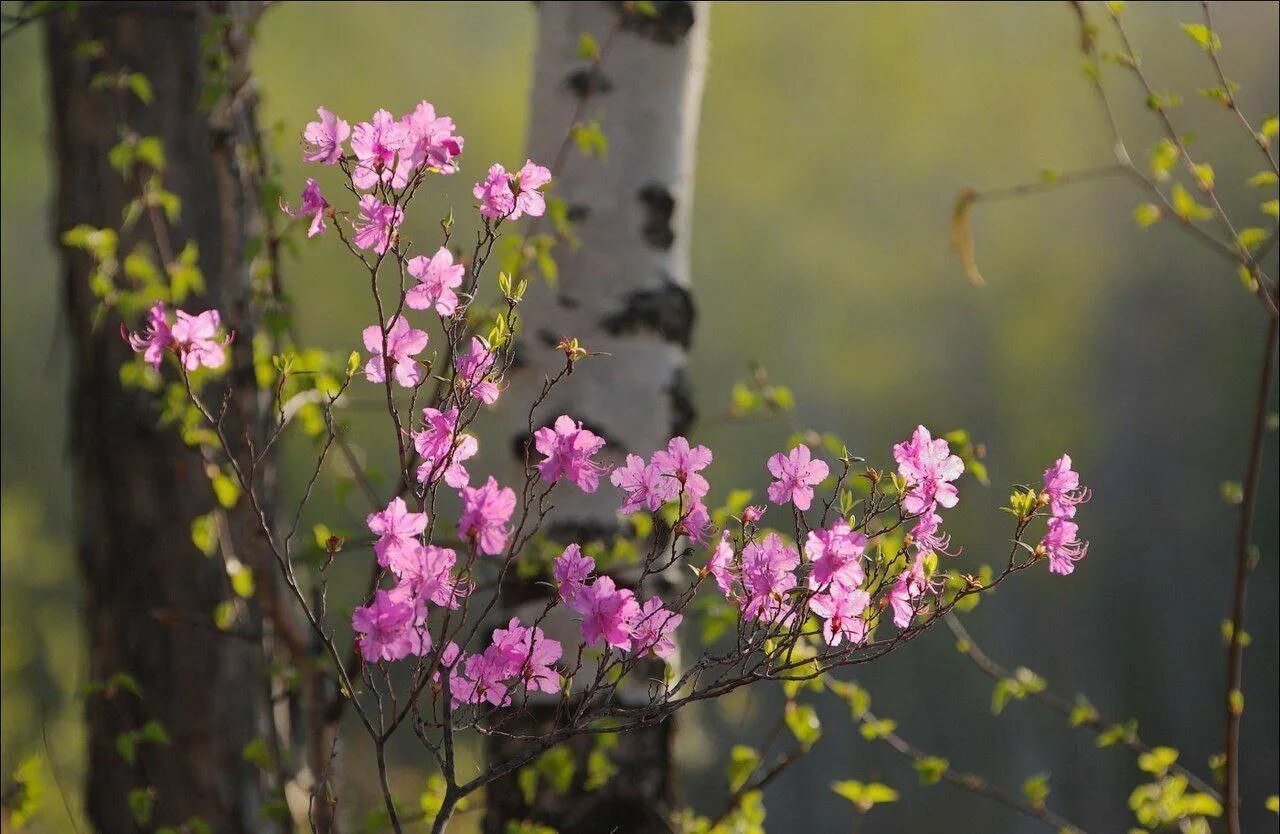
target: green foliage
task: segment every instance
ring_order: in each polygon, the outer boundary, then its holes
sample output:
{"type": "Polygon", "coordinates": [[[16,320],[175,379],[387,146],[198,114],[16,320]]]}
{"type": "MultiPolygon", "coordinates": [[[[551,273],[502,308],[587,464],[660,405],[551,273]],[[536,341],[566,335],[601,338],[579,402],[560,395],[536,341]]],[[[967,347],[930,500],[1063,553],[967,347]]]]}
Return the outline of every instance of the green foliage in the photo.
{"type": "Polygon", "coordinates": [[[898,793],[893,789],[881,783],[875,782],[865,783],[854,780],[832,782],[832,790],[839,795],[853,803],[859,812],[867,814],[875,805],[894,802],[898,800],[898,793]]]}
{"type": "Polygon", "coordinates": [[[949,769],[950,765],[949,761],[945,758],[934,756],[925,756],[915,760],[913,764],[921,783],[925,785],[930,785],[938,783],[949,769]]]}
{"type": "Polygon", "coordinates": [[[1003,678],[997,682],[993,690],[991,704],[991,712],[995,715],[999,715],[1011,700],[1021,700],[1029,695],[1042,691],[1047,685],[1044,679],[1025,667],[1018,667],[1012,677],[1003,678]]]}
{"type": "Polygon", "coordinates": [[[1042,810],[1050,792],[1048,773],[1038,773],[1027,778],[1022,785],[1022,791],[1023,795],[1031,806],[1042,810]]]}
{"type": "Polygon", "coordinates": [[[736,791],[744,786],[751,775],[761,762],[761,756],[755,749],[744,745],[734,745],[730,752],[730,760],[726,772],[730,791],[736,791]]]}
{"type": "Polygon", "coordinates": [[[811,705],[789,702],[785,710],[785,719],[787,726],[800,744],[802,749],[807,751],[818,741],[822,734],[822,728],[815,709],[811,705]]]}

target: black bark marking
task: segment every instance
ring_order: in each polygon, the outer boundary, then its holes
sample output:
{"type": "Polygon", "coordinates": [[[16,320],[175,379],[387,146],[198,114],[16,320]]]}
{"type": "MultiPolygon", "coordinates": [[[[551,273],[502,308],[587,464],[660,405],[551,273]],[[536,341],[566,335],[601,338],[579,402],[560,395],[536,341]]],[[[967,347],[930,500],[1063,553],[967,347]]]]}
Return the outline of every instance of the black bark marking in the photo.
{"type": "Polygon", "coordinates": [[[587,204],[581,203],[571,203],[568,207],[566,215],[566,219],[572,223],[580,222],[585,219],[590,213],[590,208],[587,204]]]}
{"type": "Polygon", "coordinates": [[[693,403],[691,391],[686,372],[683,367],[677,367],[664,391],[670,397],[672,413],[670,431],[673,436],[686,435],[691,428],[697,417],[696,408],[693,403]]]}
{"type": "Polygon", "coordinates": [[[672,222],[675,206],[675,200],[668,188],[656,183],[652,183],[643,187],[638,194],[638,198],[645,208],[645,216],[641,231],[644,238],[650,245],[663,250],[669,249],[675,238],[672,222]]]}
{"type": "Polygon", "coordinates": [[[601,323],[602,328],[611,335],[619,335],[645,329],[655,331],[667,341],[677,343],[687,349],[690,344],[693,325],[696,317],[695,305],[689,292],[666,275],[661,286],[655,289],[632,292],[625,300],[622,308],[606,317],[601,323]]]}
{"type": "Polygon", "coordinates": [[[580,98],[587,98],[594,95],[601,95],[609,93],[614,87],[614,83],[595,66],[578,69],[569,74],[565,80],[566,87],[580,98]]]}
{"type": "Polygon", "coordinates": [[[658,0],[652,4],[657,14],[651,17],[628,11],[624,2],[615,2],[614,6],[624,17],[624,28],[642,37],[661,43],[672,45],[678,44],[693,26],[695,18],[693,3],[686,0],[658,0]]]}

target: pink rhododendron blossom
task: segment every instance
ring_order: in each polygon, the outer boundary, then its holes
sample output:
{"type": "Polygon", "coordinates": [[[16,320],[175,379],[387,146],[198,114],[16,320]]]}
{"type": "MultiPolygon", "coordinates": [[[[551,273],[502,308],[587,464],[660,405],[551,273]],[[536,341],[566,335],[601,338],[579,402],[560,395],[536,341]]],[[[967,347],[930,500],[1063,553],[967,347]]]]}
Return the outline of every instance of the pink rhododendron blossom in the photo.
{"type": "Polygon", "coordinates": [[[225,349],[231,340],[230,336],[219,339],[220,313],[216,310],[208,310],[194,316],[181,310],[175,310],[176,319],[171,328],[170,334],[186,371],[193,371],[201,367],[218,368],[225,364],[225,349]]]}
{"type": "Polygon", "coordinates": [[[769,458],[767,465],[768,470],[775,480],[767,487],[770,500],[777,504],[793,503],[799,511],[809,510],[814,494],[813,488],[828,476],[829,468],[824,461],[811,459],[810,449],[801,443],[786,454],[778,453],[769,458]]]}
{"type": "Polygon", "coordinates": [[[950,555],[958,555],[958,553],[949,553],[947,549],[950,544],[950,536],[940,531],[942,520],[940,516],[933,508],[930,508],[916,518],[916,522],[908,534],[910,544],[918,554],[926,554],[932,552],[950,555]]]}
{"type": "Polygon", "coordinates": [[[655,452],[652,457],[652,463],[670,484],[668,500],[673,500],[682,490],[692,501],[699,501],[709,493],[709,485],[705,477],[698,473],[712,463],[713,455],[707,447],[702,445],[691,447],[687,438],[677,436],[669,441],[667,449],[655,452]]]}
{"type": "Polygon", "coordinates": [[[735,552],[733,547],[731,534],[728,530],[724,530],[719,541],[713,550],[712,555],[706,567],[707,572],[713,577],[721,593],[727,598],[733,599],[733,583],[735,579],[735,552]]]}
{"type": "Polygon", "coordinates": [[[591,459],[607,442],[565,414],[556,419],[553,427],[542,427],[534,433],[535,449],[545,457],[538,465],[539,473],[545,483],[554,483],[563,478],[576,484],[583,492],[593,493],[598,487],[602,467],[591,459]]]}
{"type": "Polygon", "coordinates": [[[479,210],[481,216],[490,219],[502,219],[513,213],[515,209],[515,196],[511,186],[511,178],[501,164],[496,163],[490,167],[484,180],[475,184],[473,188],[473,196],[481,202],[479,210]]]}
{"type": "Polygon", "coordinates": [[[747,544],[742,553],[742,582],[745,598],[744,616],[774,623],[784,623],[790,620],[789,605],[785,595],[797,587],[795,571],[800,561],[798,552],[786,544],[778,534],[772,532],[762,540],[753,541],[747,544]]]}
{"type": "Polygon", "coordinates": [[[362,249],[371,249],[380,255],[386,252],[404,219],[404,213],[402,208],[385,204],[372,195],[367,194],[361,197],[359,205],[359,222],[353,224],[354,233],[353,244],[362,249]]]}
{"type": "Polygon", "coordinates": [[[316,111],[320,119],[305,126],[303,136],[305,148],[303,160],[332,166],[337,164],[343,154],[342,144],[351,133],[349,124],[324,107],[320,107],[316,111]]]}
{"type": "Polygon", "coordinates": [[[595,567],[594,559],[582,554],[579,545],[570,543],[554,562],[553,574],[561,599],[567,604],[571,605],[595,567]]]}
{"type": "Polygon", "coordinates": [[[388,566],[399,576],[400,582],[392,592],[401,598],[413,600],[416,608],[424,608],[427,603],[449,608],[457,608],[460,600],[470,592],[470,588],[454,578],[452,572],[456,564],[456,553],[452,549],[431,545],[419,546],[406,550],[400,557],[389,561],[388,566]]]}
{"type": "Polygon", "coordinates": [[[1057,518],[1068,519],[1075,517],[1077,505],[1087,502],[1090,496],[1090,491],[1081,485],[1079,474],[1072,469],[1072,460],[1069,454],[1063,454],[1051,467],[1044,472],[1044,491],[1049,503],[1051,514],[1057,518]]]}
{"type": "Polygon", "coordinates": [[[1052,517],[1048,519],[1046,534],[1037,548],[1037,553],[1048,556],[1050,572],[1062,575],[1069,575],[1075,570],[1075,562],[1084,558],[1088,549],[1088,543],[1080,541],[1078,537],[1078,524],[1066,518],[1052,517]]]}
{"type": "Polygon", "coordinates": [[[470,475],[462,463],[478,454],[478,441],[473,435],[458,432],[459,411],[456,406],[446,412],[428,407],[423,410],[423,429],[411,434],[415,448],[421,459],[417,472],[419,482],[428,485],[434,484],[442,478],[451,487],[456,489],[468,484],[470,475]]]}
{"type": "Polygon", "coordinates": [[[526,161],[514,178],[514,188],[516,192],[516,208],[512,220],[524,214],[535,217],[543,216],[546,207],[544,195],[537,190],[551,181],[551,173],[548,168],[538,165],[530,160],[526,161]]]}
{"type": "Polygon", "coordinates": [[[829,592],[816,594],[811,597],[808,604],[811,611],[823,620],[822,633],[827,645],[838,646],[845,640],[855,645],[861,643],[866,635],[866,624],[861,615],[871,602],[868,591],[848,587],[838,582],[831,586],[829,592]]]}
{"type": "Polygon", "coordinates": [[[664,659],[669,659],[676,649],[674,633],[683,620],[683,615],[664,609],[661,598],[651,597],[641,607],[636,619],[632,635],[633,651],[641,655],[650,651],[654,656],[664,659]]]}
{"type": "Polygon", "coordinates": [[[408,603],[396,601],[387,590],[378,589],[370,606],[357,607],[353,613],[352,626],[357,635],[361,655],[368,662],[399,660],[409,655],[414,647],[414,607],[408,603]]]}
{"type": "Polygon", "coordinates": [[[499,555],[506,545],[510,530],[508,523],[516,505],[516,495],[512,489],[501,487],[491,475],[484,485],[475,488],[464,485],[459,492],[464,506],[458,525],[460,536],[465,540],[473,543],[480,553],[491,555],[499,555]]]}
{"type": "Polygon", "coordinates": [[[503,706],[510,703],[508,688],[504,682],[506,670],[501,658],[497,653],[488,652],[468,656],[462,664],[463,668],[461,674],[455,669],[454,675],[451,679],[451,690],[456,702],[475,704],[488,703],[494,706],[503,706]]]}
{"type": "Polygon", "coordinates": [[[512,618],[506,629],[494,630],[491,647],[484,653],[491,656],[491,662],[502,669],[504,678],[517,678],[528,691],[557,692],[560,688],[560,675],[552,665],[561,658],[563,650],[559,642],[545,636],[540,627],[523,627],[517,618],[512,618]]]}
{"type": "Polygon", "coordinates": [[[959,499],[956,487],[950,482],[955,480],[963,473],[963,462],[958,456],[951,454],[948,443],[942,438],[934,439],[924,426],[918,426],[910,440],[895,445],[893,453],[898,465],[898,473],[907,482],[908,492],[903,498],[903,507],[906,512],[913,515],[925,513],[937,504],[947,508],[954,507],[959,499]]]}
{"type": "Polygon", "coordinates": [[[310,215],[312,219],[308,231],[308,237],[313,237],[326,231],[325,211],[330,205],[321,192],[316,180],[308,178],[302,192],[300,205],[296,212],[286,203],[281,198],[280,205],[282,211],[290,217],[297,219],[310,215]]]}
{"type": "Polygon", "coordinates": [[[861,558],[867,546],[867,537],[859,532],[852,530],[848,524],[842,520],[829,529],[812,531],[808,534],[804,550],[812,564],[809,580],[811,588],[822,589],[836,582],[855,588],[866,580],[861,558]]]}
{"type": "Polygon", "coordinates": [[[425,331],[414,328],[401,316],[396,316],[391,319],[386,335],[386,355],[383,354],[383,336],[381,328],[376,324],[363,329],[363,343],[372,355],[365,367],[365,376],[370,382],[381,383],[385,381],[386,365],[390,364],[393,377],[401,386],[411,388],[417,385],[422,377],[422,371],[414,357],[426,348],[429,337],[425,331]]]}
{"type": "Polygon", "coordinates": [[[676,535],[683,535],[701,544],[707,544],[711,523],[710,512],[708,507],[701,501],[695,501],[678,520],[675,526],[676,535]]]}
{"type": "Polygon", "coordinates": [[[746,524],[758,524],[765,512],[766,507],[755,505],[749,505],[742,510],[742,521],[746,524]]]}
{"type": "Polygon", "coordinates": [[[158,301],[149,311],[145,330],[135,333],[130,333],[121,324],[121,333],[134,352],[141,352],[145,361],[158,371],[162,362],[165,351],[175,345],[164,303],[158,301]]]}
{"type": "Polygon", "coordinates": [[[459,355],[455,360],[455,366],[461,387],[466,395],[478,399],[487,405],[492,405],[498,398],[500,391],[498,384],[487,377],[495,362],[495,358],[486,341],[478,337],[472,337],[469,353],[459,355]]]}
{"type": "Polygon", "coordinates": [[[395,180],[398,188],[409,181],[413,171],[424,165],[442,174],[453,174],[459,169],[455,159],[463,152],[464,138],[453,133],[457,127],[449,116],[439,116],[429,102],[421,101],[412,112],[402,117],[401,122],[406,132],[400,153],[400,161],[395,180]]]}
{"type": "Polygon", "coordinates": [[[472,194],[481,202],[480,213],[484,218],[515,220],[526,214],[536,217],[545,213],[545,197],[537,190],[551,180],[550,170],[531,161],[527,161],[517,174],[509,174],[501,164],[495,164],[490,167],[484,180],[474,185],[472,194]]]}
{"type": "Polygon", "coordinates": [[[417,538],[425,531],[428,521],[427,513],[410,513],[404,500],[398,497],[392,499],[385,509],[368,515],[366,519],[367,526],[373,534],[379,537],[374,548],[379,564],[392,570],[399,576],[402,572],[404,563],[414,557],[414,551],[422,546],[417,538]]]}
{"type": "Polygon", "coordinates": [[[669,479],[661,473],[655,464],[647,464],[643,458],[634,454],[628,454],[624,465],[614,469],[609,477],[613,485],[627,493],[626,499],[618,511],[624,514],[630,514],[644,509],[654,513],[672,496],[671,487],[675,486],[669,479]]]}
{"type": "Polygon", "coordinates": [[[419,282],[405,294],[405,303],[412,309],[424,310],[434,308],[438,316],[452,316],[458,305],[458,298],[454,290],[462,284],[465,269],[462,264],[455,264],[452,253],[445,247],[440,247],[430,259],[424,256],[416,256],[408,261],[407,270],[419,282]]]}
{"type": "Polygon", "coordinates": [[[928,591],[935,589],[928,579],[923,554],[917,554],[910,567],[902,572],[887,596],[892,611],[895,627],[904,628],[910,624],[917,606],[916,602],[928,591]]]}
{"type": "Polygon", "coordinates": [[[631,637],[635,621],[640,611],[633,592],[628,589],[617,589],[612,578],[602,575],[592,583],[583,587],[573,601],[573,608],[583,616],[582,628],[584,641],[590,646],[599,643],[625,650],[631,648],[631,637]]]}
{"type": "MultiPolygon", "coordinates": [[[[385,109],[380,109],[374,115],[371,122],[363,122],[356,125],[351,138],[351,147],[358,160],[351,174],[352,183],[359,189],[371,189],[381,181],[391,183],[396,167],[397,155],[409,140],[409,130],[385,109]]],[[[402,182],[395,187],[402,187],[406,183],[402,182]]]]}

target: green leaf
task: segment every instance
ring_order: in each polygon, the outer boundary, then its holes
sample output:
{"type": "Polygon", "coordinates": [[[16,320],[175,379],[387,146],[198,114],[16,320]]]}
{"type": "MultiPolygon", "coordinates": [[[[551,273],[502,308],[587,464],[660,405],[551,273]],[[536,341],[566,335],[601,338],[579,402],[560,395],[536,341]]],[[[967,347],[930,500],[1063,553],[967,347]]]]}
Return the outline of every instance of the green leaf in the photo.
{"type": "Polygon", "coordinates": [[[250,741],[242,750],[242,757],[244,761],[255,766],[264,771],[270,769],[272,760],[266,740],[260,736],[250,741]]]}
{"type": "Polygon", "coordinates": [[[1157,776],[1163,776],[1176,761],[1178,757],[1178,751],[1170,747],[1160,746],[1138,756],[1138,765],[1139,769],[1157,776]]]}
{"type": "Polygon", "coordinates": [[[1243,499],[1243,487],[1239,482],[1233,481],[1225,481],[1220,484],[1220,494],[1225,503],[1234,505],[1238,505],[1242,503],[1243,499]]]}
{"type": "Polygon", "coordinates": [[[1171,195],[1174,210],[1177,215],[1187,220],[1200,220],[1207,219],[1213,216],[1212,210],[1198,203],[1192,195],[1178,182],[1173,187],[1171,195]]]}
{"type": "Polygon", "coordinates": [[[1022,788],[1023,795],[1032,806],[1037,809],[1042,809],[1050,791],[1048,773],[1039,773],[1033,775],[1024,781],[1022,788]]]}
{"type": "Polygon", "coordinates": [[[896,721],[890,719],[864,720],[860,727],[860,732],[863,738],[867,740],[873,740],[882,738],[894,732],[897,726],[896,721]]]}
{"type": "Polygon", "coordinates": [[[1075,703],[1069,715],[1069,724],[1074,727],[1097,722],[1100,716],[1097,710],[1084,695],[1077,695],[1075,703]]]}
{"type": "Polygon", "coordinates": [[[1280,217],[1280,201],[1273,199],[1260,204],[1260,210],[1265,214],[1275,217],[1280,217]]]}
{"type": "Polygon", "coordinates": [[[1264,138],[1269,139],[1275,138],[1280,130],[1280,121],[1276,116],[1272,116],[1265,119],[1262,124],[1259,132],[1264,138]]]}
{"type": "Polygon", "coordinates": [[[1269,171],[1260,171],[1247,180],[1247,184],[1252,187],[1262,187],[1277,184],[1278,179],[1276,173],[1269,171]]]}
{"type": "Polygon", "coordinates": [[[730,791],[736,791],[743,787],[761,761],[760,755],[755,749],[742,745],[735,745],[731,751],[729,764],[726,770],[730,791]]]}
{"type": "Polygon", "coordinates": [[[811,748],[819,739],[823,731],[815,709],[811,705],[790,703],[787,707],[785,713],[785,719],[789,728],[804,750],[811,748]]]}
{"type": "Polygon", "coordinates": [[[132,73],[127,78],[127,84],[131,92],[141,101],[145,104],[150,104],[154,98],[154,94],[151,82],[147,76],[141,73],[132,73]]]}
{"type": "Polygon", "coordinates": [[[934,756],[926,756],[915,760],[914,767],[922,784],[929,785],[938,783],[949,768],[949,761],[945,758],[934,756]]]}
{"type": "Polygon", "coordinates": [[[578,55],[582,58],[593,62],[598,60],[600,56],[600,49],[598,43],[593,35],[586,32],[579,34],[578,49],[578,55]]]}
{"type": "Polygon", "coordinates": [[[1205,25],[1200,23],[1185,23],[1181,24],[1183,30],[1203,49],[1210,54],[1218,52],[1222,45],[1219,36],[1205,25]]]}
{"type": "Polygon", "coordinates": [[[218,543],[216,522],[213,513],[199,516],[192,521],[191,528],[191,536],[193,544],[206,556],[213,556],[217,550],[218,543]]]}
{"type": "Polygon", "coordinates": [[[877,804],[888,803],[897,801],[898,795],[896,791],[880,782],[864,783],[854,780],[833,782],[831,786],[834,792],[853,803],[860,812],[865,813],[869,811],[877,804]]]}
{"type": "Polygon", "coordinates": [[[149,825],[152,817],[155,801],[154,795],[149,789],[132,789],[127,795],[127,803],[131,814],[138,825],[144,827],[149,825]]]}
{"type": "Polygon", "coordinates": [[[1133,216],[1138,225],[1142,228],[1148,228],[1161,220],[1163,215],[1161,207],[1153,203],[1142,203],[1134,209],[1133,216]]]}
{"type": "Polygon", "coordinates": [[[211,480],[211,486],[220,505],[226,509],[232,509],[237,503],[241,493],[241,487],[237,482],[220,470],[211,480]]]}
{"type": "Polygon", "coordinates": [[[236,595],[242,598],[250,598],[254,595],[255,589],[255,584],[253,572],[247,566],[239,565],[233,572],[230,568],[228,572],[232,588],[236,595]]]}

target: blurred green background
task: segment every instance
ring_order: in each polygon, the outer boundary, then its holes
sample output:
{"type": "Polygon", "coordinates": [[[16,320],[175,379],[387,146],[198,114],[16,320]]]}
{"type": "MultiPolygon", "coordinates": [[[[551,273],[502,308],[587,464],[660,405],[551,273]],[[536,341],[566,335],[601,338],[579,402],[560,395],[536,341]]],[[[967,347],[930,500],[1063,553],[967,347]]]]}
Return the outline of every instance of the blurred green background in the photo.
{"type": "MultiPolygon", "coordinates": [[[[1028,664],[1064,693],[1086,692],[1107,717],[1139,719],[1144,738],[1176,746],[1198,771],[1220,744],[1221,623],[1227,609],[1234,510],[1220,498],[1220,483],[1241,477],[1263,316],[1232,271],[1167,224],[1139,232],[1129,214],[1141,197],[1122,181],[1076,186],[1043,197],[979,207],[975,216],[978,256],[990,286],[978,292],[966,284],[946,242],[951,199],[958,189],[1034,180],[1043,167],[1069,170],[1108,162],[1108,135],[1081,69],[1076,21],[1066,4],[716,4],[699,146],[692,269],[699,316],[689,370],[703,419],[696,436],[717,452],[712,485],[764,485],[761,461],[782,439],[778,427],[732,425],[718,418],[750,358],[794,389],[805,422],[840,433],[856,452],[881,462],[918,421],[942,430],[963,426],[987,444],[992,490],[966,482],[949,526],[970,557],[990,560],[1006,542],[1005,487],[1032,479],[1065,448],[1096,493],[1081,515],[1091,554],[1070,580],[1035,571],[1008,585],[968,619],[977,640],[1007,665],[1028,664]]],[[[47,95],[41,30],[33,25],[3,43],[3,361],[3,773],[46,746],[74,806],[82,734],[73,693],[84,681],[65,431],[66,355],[53,236],[47,95]]],[[[291,138],[321,103],[355,121],[381,105],[402,112],[424,97],[455,118],[467,140],[466,169],[420,217],[470,203],[469,184],[490,160],[521,160],[536,13],[530,4],[297,4],[271,9],[261,29],[257,61],[265,124],[281,124],[288,191],[305,176],[291,138]]],[[[1127,796],[1140,779],[1127,752],[1095,749],[1091,738],[1027,703],[990,715],[990,683],[955,653],[950,633],[938,632],[853,675],[911,742],[1014,792],[1030,773],[1051,773],[1051,804],[1090,831],[1128,828],[1127,796]]],[[[858,831],[973,831],[1034,831],[1034,825],[946,786],[921,788],[907,763],[853,731],[841,706],[823,708],[828,731],[811,756],[774,783],[765,796],[772,831],[848,831],[854,810],[828,790],[832,779],[881,779],[903,790],[902,800],[865,818],[858,831]]],[[[1258,192],[1238,187],[1260,162],[1227,115],[1194,92],[1213,83],[1207,63],[1177,24],[1199,17],[1197,4],[1140,5],[1126,12],[1135,40],[1160,88],[1182,91],[1186,103],[1177,113],[1245,224],[1263,225],[1258,192]]],[[[1278,734],[1276,454],[1272,434],[1256,538],[1263,557],[1252,582],[1246,662],[1245,819],[1276,830],[1261,801],[1276,791],[1278,734]]],[[[777,704],[764,692],[733,698],[682,722],[683,793],[698,810],[715,813],[724,797],[721,751],[732,741],[757,741],[777,704]]],[[[304,333],[324,347],[349,350],[366,318],[360,286],[325,239],[285,265],[304,333]]],[[[1228,73],[1243,84],[1242,105],[1258,119],[1277,110],[1277,4],[1227,3],[1216,8],[1228,73]]],[[[1110,73],[1131,148],[1145,151],[1159,136],[1136,84],[1110,73]]],[[[55,794],[33,824],[36,831],[71,831],[55,794]]],[[[413,762],[404,759],[397,779],[414,784],[413,762]]]]}

